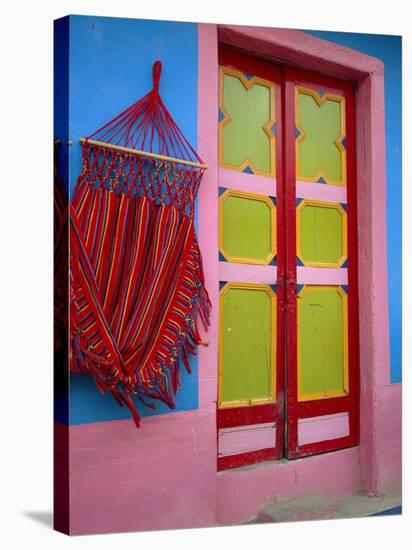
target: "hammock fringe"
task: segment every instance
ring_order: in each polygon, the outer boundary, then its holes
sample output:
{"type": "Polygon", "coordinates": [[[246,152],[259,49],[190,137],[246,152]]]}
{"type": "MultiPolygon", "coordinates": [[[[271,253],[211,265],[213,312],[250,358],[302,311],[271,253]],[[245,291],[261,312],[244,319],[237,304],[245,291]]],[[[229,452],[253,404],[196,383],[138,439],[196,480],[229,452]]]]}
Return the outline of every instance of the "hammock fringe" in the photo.
{"type": "MultiPolygon", "coordinates": [[[[200,337],[199,322],[207,332],[210,323],[211,303],[205,285],[200,252],[192,225],[188,241],[188,252],[181,262],[185,267],[181,270],[174,298],[169,306],[169,312],[182,303],[183,297],[189,305],[177,335],[178,325],[172,315],[166,313],[164,325],[160,331],[162,335],[150,362],[140,370],[140,375],[129,376],[122,374],[119,362],[113,362],[112,358],[104,358],[88,349],[89,343],[82,344],[80,338],[74,334],[72,338],[72,369],[76,371],[90,372],[99,390],[104,393],[110,392],[121,406],[125,405],[131,412],[136,424],[139,425],[139,416],[131,396],[135,395],[144,406],[154,409],[156,405],[148,400],[161,401],[171,408],[175,408],[174,398],[180,386],[180,357],[187,372],[192,373],[188,356],[195,356],[197,345],[208,346],[200,337]],[[171,334],[177,336],[174,342],[170,338],[171,334]],[[161,377],[156,377],[159,372],[163,373],[161,377]]],[[[80,270],[88,275],[82,279],[93,278],[91,267],[81,242],[80,231],[76,223],[76,212],[71,212],[72,256],[71,268],[77,281],[81,280],[80,270]],[[76,238],[83,254],[72,254],[76,248],[76,238]],[[79,266],[83,260],[83,269],[79,266]]],[[[85,309],[81,283],[76,292],[76,286],[72,284],[72,303],[75,311],[72,312],[72,321],[78,317],[78,309],[85,309]]],[[[97,320],[104,317],[97,304],[94,308],[97,320]]],[[[119,356],[120,352],[112,349],[112,356],[119,356]]],[[[74,321],[73,326],[80,326],[81,323],[74,321]]],[[[87,301],[90,305],[90,296],[87,301]]]]}

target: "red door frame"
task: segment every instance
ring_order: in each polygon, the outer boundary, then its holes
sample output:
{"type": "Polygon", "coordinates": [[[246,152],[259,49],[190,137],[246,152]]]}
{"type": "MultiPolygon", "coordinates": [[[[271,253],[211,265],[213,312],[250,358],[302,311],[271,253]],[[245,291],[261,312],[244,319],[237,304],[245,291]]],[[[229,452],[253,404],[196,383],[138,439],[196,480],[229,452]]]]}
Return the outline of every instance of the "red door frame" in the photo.
{"type": "Polygon", "coordinates": [[[286,441],[287,457],[291,459],[339,449],[357,445],[359,441],[359,345],[358,312],[357,211],[356,173],[356,135],[355,86],[348,82],[306,71],[287,68],[285,72],[284,89],[284,148],[287,258],[286,263],[286,298],[287,308],[286,351],[287,355],[286,368],[286,404],[287,430],[286,441]],[[348,269],[348,347],[349,377],[351,390],[348,396],[330,398],[314,401],[298,401],[297,374],[297,285],[296,252],[296,196],[295,119],[295,85],[310,86],[320,88],[324,87],[329,91],[345,95],[346,113],[347,187],[348,269]],[[298,419],[338,413],[349,412],[349,435],[341,438],[307,444],[299,447],[298,442],[298,419]]]}

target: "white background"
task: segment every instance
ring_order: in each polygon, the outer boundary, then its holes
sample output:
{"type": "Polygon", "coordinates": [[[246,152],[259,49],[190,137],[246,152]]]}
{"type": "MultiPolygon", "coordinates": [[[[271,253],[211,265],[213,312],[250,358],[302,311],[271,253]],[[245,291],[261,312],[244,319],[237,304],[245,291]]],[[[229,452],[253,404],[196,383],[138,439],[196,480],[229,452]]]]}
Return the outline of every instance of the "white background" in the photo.
{"type": "Polygon", "coordinates": [[[2,3],[0,18],[1,63],[0,84],[0,420],[0,545],[7,550],[16,548],[123,548],[219,548],[228,547],[247,548],[268,547],[334,549],[367,548],[410,547],[407,531],[411,518],[410,506],[411,478],[410,472],[411,388],[409,372],[411,347],[410,308],[411,267],[410,263],[412,203],[410,162],[406,153],[411,150],[411,20],[407,0],[392,0],[386,4],[370,0],[309,0],[271,1],[255,0],[241,4],[240,0],[202,2],[177,0],[144,2],[120,0],[110,1],[53,1],[27,2],[10,0],[2,3]],[[404,185],[403,190],[404,234],[404,330],[403,347],[404,397],[404,517],[391,517],[195,530],[93,536],[70,538],[52,531],[48,525],[52,504],[52,66],[52,19],[71,13],[138,18],[230,23],[354,32],[403,35],[404,77],[404,185]]]}

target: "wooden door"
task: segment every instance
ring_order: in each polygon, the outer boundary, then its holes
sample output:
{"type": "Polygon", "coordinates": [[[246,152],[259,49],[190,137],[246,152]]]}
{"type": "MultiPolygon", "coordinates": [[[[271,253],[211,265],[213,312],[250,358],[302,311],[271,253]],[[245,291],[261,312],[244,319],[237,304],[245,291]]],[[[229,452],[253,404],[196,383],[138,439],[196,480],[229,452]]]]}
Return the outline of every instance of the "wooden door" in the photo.
{"type": "Polygon", "coordinates": [[[223,48],[220,52],[219,165],[219,242],[220,316],[218,409],[217,414],[218,440],[218,470],[282,457],[283,451],[284,425],[284,355],[283,342],[284,324],[283,287],[280,292],[276,285],[278,269],[284,258],[284,247],[279,236],[279,227],[284,225],[282,208],[276,203],[282,163],[281,71],[270,64],[223,48]]]}
{"type": "Polygon", "coordinates": [[[312,74],[290,69],[285,72],[285,176],[287,263],[286,267],[287,309],[286,335],[287,341],[286,367],[287,389],[286,415],[287,427],[286,453],[289,459],[338,449],[358,444],[358,364],[356,204],[355,137],[355,91],[351,84],[312,74]]]}
{"type": "Polygon", "coordinates": [[[355,91],[351,84],[308,72],[283,67],[222,47],[219,58],[219,277],[220,281],[219,374],[217,419],[218,437],[218,470],[285,457],[291,459],[357,445],[359,413],[357,291],[355,128],[355,91]]]}

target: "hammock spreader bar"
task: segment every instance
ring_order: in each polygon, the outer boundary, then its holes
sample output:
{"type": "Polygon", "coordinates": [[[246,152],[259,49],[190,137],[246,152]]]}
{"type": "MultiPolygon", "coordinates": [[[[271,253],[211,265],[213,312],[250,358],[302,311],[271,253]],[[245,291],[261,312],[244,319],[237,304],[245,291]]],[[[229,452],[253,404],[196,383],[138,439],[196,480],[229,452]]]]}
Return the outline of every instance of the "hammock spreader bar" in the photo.
{"type": "Polygon", "coordinates": [[[124,152],[157,159],[171,162],[188,166],[193,166],[207,170],[207,165],[195,162],[192,162],[184,160],[157,154],[129,148],[115,145],[110,145],[103,142],[86,138],[80,138],[80,142],[89,144],[120,151],[124,152]]]}
{"type": "Polygon", "coordinates": [[[157,400],[174,409],[174,397],[180,385],[180,361],[190,373],[189,356],[195,354],[197,345],[202,344],[198,324],[200,319],[207,330],[211,305],[205,286],[201,257],[194,226],[194,203],[203,173],[206,167],[179,129],[164,105],[159,94],[161,64],[158,60],[153,66],[154,89],[90,136],[82,140],[83,169],[77,180],[72,202],[70,220],[71,370],[91,374],[101,392],[111,392],[118,403],[129,408],[138,426],[139,418],[133,396],[146,406],[154,408],[157,400]]]}

